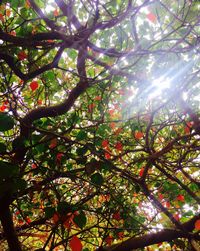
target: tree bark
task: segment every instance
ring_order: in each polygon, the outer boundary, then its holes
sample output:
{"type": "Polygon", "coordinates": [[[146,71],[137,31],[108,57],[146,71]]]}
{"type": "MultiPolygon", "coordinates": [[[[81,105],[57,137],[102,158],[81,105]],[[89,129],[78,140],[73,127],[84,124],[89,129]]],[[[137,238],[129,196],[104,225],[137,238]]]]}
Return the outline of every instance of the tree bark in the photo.
{"type": "Polygon", "coordinates": [[[9,247],[9,251],[22,251],[22,249],[16,233],[15,230],[13,222],[11,213],[9,207],[9,205],[1,203],[0,204],[0,220],[4,231],[4,235],[7,241],[9,247]]]}
{"type": "MultiPolygon", "coordinates": [[[[193,230],[194,229],[196,220],[200,219],[200,215],[196,215],[190,220],[182,225],[186,232],[181,231],[178,229],[170,229],[172,230],[166,229],[159,231],[161,232],[147,234],[137,237],[130,238],[118,244],[113,245],[108,247],[102,247],[96,251],[123,251],[121,250],[131,251],[139,248],[143,248],[151,245],[160,243],[161,242],[168,242],[174,240],[178,238],[184,238],[188,239],[188,238],[193,230]]],[[[196,236],[196,239],[200,240],[200,236],[196,236]]]]}

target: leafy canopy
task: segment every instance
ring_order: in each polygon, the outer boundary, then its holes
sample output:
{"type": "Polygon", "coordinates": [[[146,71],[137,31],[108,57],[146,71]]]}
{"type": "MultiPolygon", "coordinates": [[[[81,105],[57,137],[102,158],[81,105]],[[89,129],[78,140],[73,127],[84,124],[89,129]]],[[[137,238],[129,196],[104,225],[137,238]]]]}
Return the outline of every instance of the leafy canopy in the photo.
{"type": "Polygon", "coordinates": [[[18,251],[23,250],[70,250],[74,251],[105,250],[198,250],[200,219],[198,214],[199,206],[199,158],[200,150],[199,139],[200,133],[199,110],[199,62],[200,6],[199,1],[179,0],[175,1],[163,0],[124,0],[81,0],[19,0],[3,1],[0,6],[0,152],[0,246],[2,250],[18,251]]]}

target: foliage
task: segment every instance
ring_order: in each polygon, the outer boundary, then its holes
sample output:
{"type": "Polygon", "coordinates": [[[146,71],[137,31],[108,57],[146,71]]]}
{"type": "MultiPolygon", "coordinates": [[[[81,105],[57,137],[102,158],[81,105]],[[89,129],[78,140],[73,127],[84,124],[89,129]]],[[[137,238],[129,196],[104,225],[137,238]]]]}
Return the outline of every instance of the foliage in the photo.
{"type": "Polygon", "coordinates": [[[33,0],[7,1],[3,0],[0,6],[0,67],[1,71],[0,100],[0,250],[30,250],[70,250],[74,251],[101,250],[198,250],[200,225],[199,210],[199,156],[200,152],[199,87],[200,66],[199,55],[199,12],[200,6],[199,1],[179,0],[175,1],[163,0],[109,0],[67,0],[33,0]]]}

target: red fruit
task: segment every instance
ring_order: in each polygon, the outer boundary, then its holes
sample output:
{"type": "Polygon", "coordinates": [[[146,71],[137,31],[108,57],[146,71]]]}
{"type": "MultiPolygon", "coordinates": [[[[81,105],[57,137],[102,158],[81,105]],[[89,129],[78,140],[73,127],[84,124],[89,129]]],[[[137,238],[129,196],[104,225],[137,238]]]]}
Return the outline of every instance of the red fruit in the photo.
{"type": "Polygon", "coordinates": [[[56,159],[59,163],[64,155],[63,153],[58,153],[56,157],[56,159]]]}
{"type": "Polygon", "coordinates": [[[180,220],[180,216],[179,213],[175,213],[173,216],[178,222],[180,220]]]}
{"type": "Polygon", "coordinates": [[[3,104],[4,105],[0,106],[0,112],[4,112],[7,107],[7,106],[3,104]]]}
{"type": "Polygon", "coordinates": [[[26,221],[28,224],[31,223],[31,219],[28,217],[26,217],[26,221]]]}
{"type": "Polygon", "coordinates": [[[55,17],[59,15],[59,13],[58,9],[55,9],[53,13],[55,17]]]}
{"type": "Polygon", "coordinates": [[[38,105],[42,105],[42,100],[38,100],[37,103],[38,105]]]}
{"type": "Polygon", "coordinates": [[[0,21],[4,22],[4,18],[3,14],[0,13],[0,21]]]}
{"type": "Polygon", "coordinates": [[[120,232],[117,234],[119,239],[122,240],[124,237],[124,233],[122,232],[120,232]]]}
{"type": "Polygon", "coordinates": [[[111,155],[109,153],[105,152],[105,159],[109,160],[110,158],[111,160],[111,155]]]}
{"type": "Polygon", "coordinates": [[[189,122],[191,121],[187,122],[186,121],[186,125],[190,128],[192,128],[193,124],[193,122],[189,122]]]}
{"type": "Polygon", "coordinates": [[[186,126],[184,129],[185,134],[190,134],[190,128],[186,126]]]}
{"type": "Polygon", "coordinates": [[[32,91],[35,91],[39,86],[38,82],[36,81],[34,81],[30,83],[30,87],[32,91]]]}
{"type": "Polygon", "coordinates": [[[92,113],[94,108],[95,108],[96,105],[93,103],[92,103],[88,105],[88,112],[91,113],[92,113]]]}
{"type": "Polygon", "coordinates": [[[115,212],[112,217],[114,219],[118,221],[121,220],[120,214],[119,210],[118,212],[115,212]]]}
{"type": "Polygon", "coordinates": [[[99,101],[103,98],[100,96],[96,96],[94,99],[94,100],[99,101]]]}
{"type": "Polygon", "coordinates": [[[123,150],[123,146],[121,142],[117,142],[115,145],[116,150],[121,151],[123,150]]]}
{"type": "Polygon", "coordinates": [[[38,166],[34,163],[31,165],[32,169],[36,169],[37,167],[38,166]]]}
{"type": "Polygon", "coordinates": [[[14,214],[19,215],[20,213],[20,211],[16,211],[16,213],[14,214]]]}
{"type": "Polygon", "coordinates": [[[114,129],[116,127],[116,123],[115,122],[111,122],[109,126],[110,126],[111,129],[114,129]]]}
{"type": "Polygon", "coordinates": [[[185,199],[183,195],[181,194],[180,194],[175,198],[179,201],[184,202],[185,199]]]}
{"type": "Polygon", "coordinates": [[[27,58],[27,54],[23,51],[20,51],[17,56],[19,58],[17,59],[21,61],[27,58]]]}
{"type": "Polygon", "coordinates": [[[150,21],[154,23],[156,23],[157,18],[156,17],[153,13],[149,13],[148,12],[147,17],[149,20],[150,21]]]}
{"type": "Polygon", "coordinates": [[[200,219],[198,219],[195,223],[195,230],[200,230],[200,219]]]}
{"type": "Polygon", "coordinates": [[[140,131],[135,131],[134,136],[135,138],[139,140],[139,139],[143,138],[144,134],[140,131]]]}
{"type": "Polygon", "coordinates": [[[193,122],[186,122],[186,127],[185,125],[184,130],[185,134],[190,134],[191,130],[192,130],[193,122]]]}
{"type": "Polygon", "coordinates": [[[72,251],[81,251],[83,246],[82,245],[81,241],[80,240],[77,236],[73,236],[71,240],[69,241],[69,245],[72,251]]]}
{"type": "Polygon", "coordinates": [[[160,200],[163,200],[164,198],[163,194],[160,193],[158,196],[160,200]]]}
{"type": "Polygon", "coordinates": [[[139,176],[142,177],[144,172],[144,168],[143,166],[139,172],[139,176]]]}
{"type": "Polygon", "coordinates": [[[24,221],[20,219],[19,218],[18,223],[21,225],[23,225],[24,221]]]}
{"type": "Polygon", "coordinates": [[[102,147],[106,148],[107,146],[108,148],[109,142],[108,140],[107,140],[103,140],[102,143],[102,147]]]}
{"type": "Polygon", "coordinates": [[[109,245],[111,245],[113,241],[113,237],[111,236],[107,236],[105,240],[105,242],[109,245]]]}
{"type": "Polygon", "coordinates": [[[170,206],[170,202],[167,201],[162,203],[164,207],[169,208],[170,208],[171,204],[170,206]]]}

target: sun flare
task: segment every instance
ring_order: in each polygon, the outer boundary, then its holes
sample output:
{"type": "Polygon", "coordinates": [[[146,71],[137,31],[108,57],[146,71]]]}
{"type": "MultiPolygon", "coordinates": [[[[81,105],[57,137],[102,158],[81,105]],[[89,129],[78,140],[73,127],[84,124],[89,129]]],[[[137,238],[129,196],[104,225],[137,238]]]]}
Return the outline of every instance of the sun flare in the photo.
{"type": "Polygon", "coordinates": [[[169,89],[171,85],[171,82],[169,78],[166,78],[162,77],[157,79],[156,79],[152,81],[152,90],[154,90],[150,93],[149,97],[150,99],[160,96],[164,90],[169,89]]]}

